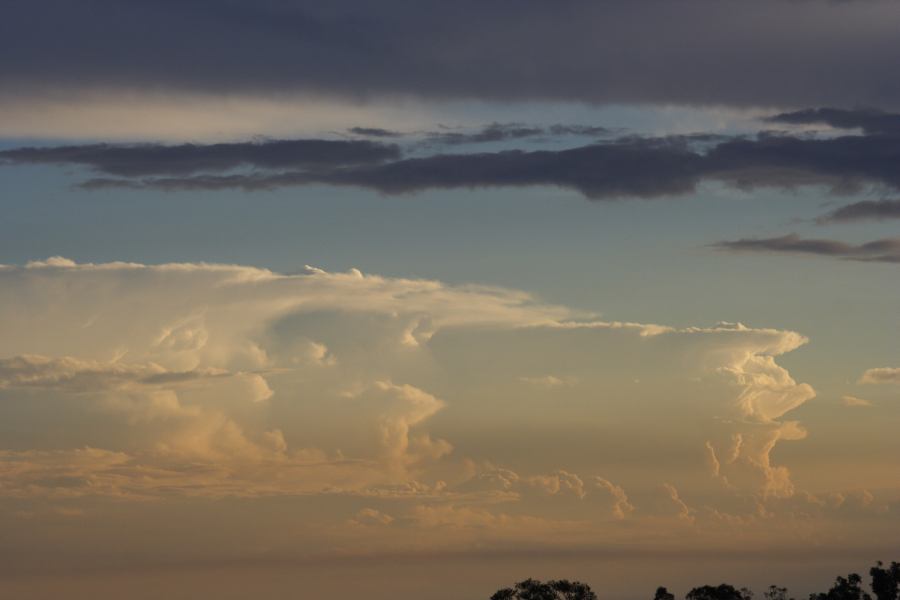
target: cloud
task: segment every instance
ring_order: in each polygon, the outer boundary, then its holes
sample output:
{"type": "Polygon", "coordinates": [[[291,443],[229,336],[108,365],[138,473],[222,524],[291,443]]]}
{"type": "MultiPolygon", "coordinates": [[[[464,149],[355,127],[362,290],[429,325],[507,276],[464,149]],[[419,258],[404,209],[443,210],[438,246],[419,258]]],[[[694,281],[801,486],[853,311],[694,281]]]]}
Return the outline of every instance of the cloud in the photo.
{"type": "Polygon", "coordinates": [[[373,414],[366,420],[375,424],[377,453],[391,463],[401,466],[426,458],[436,459],[452,452],[452,446],[444,440],[433,440],[426,434],[416,437],[411,437],[410,432],[413,427],[425,421],[442,409],[445,405],[442,401],[422,390],[410,385],[396,385],[387,381],[376,381],[366,389],[352,395],[358,406],[356,413],[373,414]]]}
{"type": "Polygon", "coordinates": [[[586,136],[606,136],[613,132],[607,127],[587,125],[575,125],[557,124],[549,127],[546,131],[555,136],[571,135],[586,136]]]}
{"type": "Polygon", "coordinates": [[[561,7],[534,0],[521,1],[513,13],[504,5],[465,0],[451,7],[433,0],[414,4],[390,0],[373,5],[359,0],[340,0],[326,7],[310,0],[238,0],[216,8],[216,19],[207,19],[209,5],[202,0],[169,3],[99,0],[89,15],[63,0],[15,2],[0,34],[18,51],[0,59],[0,74],[7,90],[41,96],[73,89],[203,91],[220,94],[301,92],[359,100],[375,96],[517,100],[563,100],[622,103],[636,102],[757,106],[898,105],[898,91],[886,83],[898,69],[897,15],[890,0],[859,2],[783,2],[771,0],[734,5],[705,0],[672,3],[661,0],[647,0],[640,3],[573,1],[561,7]]]}
{"type": "Polygon", "coordinates": [[[824,239],[804,239],[795,234],[789,234],[784,236],[769,238],[747,238],[730,241],[721,241],[710,245],[715,248],[735,252],[756,252],[818,255],[856,261],[873,262],[900,263],[900,238],[890,238],[877,240],[858,245],[854,245],[834,240],[824,239]]]}
{"type": "Polygon", "coordinates": [[[680,496],[679,492],[675,486],[669,483],[664,483],[662,487],[665,493],[671,502],[676,508],[678,518],[687,522],[692,523],[695,521],[694,511],[684,502],[680,496]]]}
{"type": "Polygon", "coordinates": [[[529,377],[520,377],[519,380],[523,383],[536,386],[548,388],[569,386],[575,384],[576,382],[569,378],[562,378],[552,375],[543,375],[545,376],[529,377]]]}
{"type": "Polygon", "coordinates": [[[880,368],[867,369],[860,378],[859,383],[866,384],[900,384],[900,368],[884,367],[880,368]]]}
{"type": "Polygon", "coordinates": [[[830,212],[817,219],[820,224],[849,222],[863,220],[873,220],[900,219],[900,200],[879,200],[877,201],[862,201],[844,206],[830,212]]]}
{"type": "MultiPolygon", "coordinates": [[[[217,172],[238,164],[219,161],[204,171],[202,163],[187,161],[181,166],[141,155],[134,147],[123,150],[137,154],[120,165],[97,154],[122,152],[123,148],[103,146],[13,149],[5,152],[8,162],[70,162],[124,175],[118,178],[96,177],[80,184],[85,189],[118,188],[177,190],[206,190],[237,189],[252,191],[318,184],[367,188],[385,194],[408,194],[434,189],[547,186],[570,188],[593,200],[678,196],[694,192],[703,181],[715,181],[738,188],[824,186],[839,194],[872,186],[900,188],[900,177],[895,167],[900,145],[899,135],[845,136],[825,139],[766,133],[753,137],[692,136],[646,137],[628,136],[589,145],[558,150],[523,150],[429,155],[388,160],[397,148],[375,144],[363,152],[369,156],[368,162],[339,159],[292,168],[260,160],[257,170],[217,172]]],[[[195,152],[204,155],[207,147],[193,146],[195,152]]]]}
{"type": "Polygon", "coordinates": [[[183,176],[199,172],[223,171],[244,167],[271,169],[293,169],[378,162],[399,158],[399,149],[395,146],[366,141],[351,141],[309,139],[305,140],[271,140],[255,142],[168,145],[152,144],[127,145],[97,144],[77,146],[26,147],[0,151],[0,164],[69,164],[83,166],[107,174],[128,177],[155,175],[183,176]]]}
{"type": "Polygon", "coordinates": [[[622,520],[628,517],[636,508],[629,502],[628,496],[623,488],[601,477],[596,477],[593,481],[595,488],[606,491],[610,496],[613,502],[612,513],[615,519],[622,520]]]}
{"type": "Polygon", "coordinates": [[[351,521],[354,524],[366,526],[379,526],[390,525],[395,519],[391,516],[373,508],[364,508],[358,511],[351,521]]]}
{"type": "Polygon", "coordinates": [[[583,481],[578,475],[561,470],[551,475],[542,475],[532,476],[524,479],[525,483],[543,490],[548,494],[555,495],[565,492],[569,492],[582,500],[586,495],[585,486],[583,481]]]}
{"type": "MultiPolygon", "coordinates": [[[[725,414],[719,443],[706,442],[707,464],[715,478],[719,478],[730,487],[746,490],[756,490],[764,497],[791,497],[795,492],[789,470],[784,466],[771,464],[771,452],[780,440],[802,440],[807,434],[797,421],[781,421],[783,416],[815,397],[815,392],[809,384],[797,384],[787,370],[775,363],[775,357],[799,347],[808,341],[801,336],[782,333],[771,338],[768,344],[761,345],[761,340],[745,340],[746,344],[738,343],[715,355],[722,364],[716,370],[732,379],[739,391],[733,402],[731,414],[725,414]],[[726,456],[725,462],[719,460],[718,456],[726,456]]],[[[743,326],[737,323],[734,330],[741,331],[743,326]]]]}
{"type": "Polygon", "coordinates": [[[173,372],[153,363],[137,364],[83,360],[72,357],[64,357],[54,358],[36,355],[22,355],[9,358],[0,359],[0,388],[18,387],[78,391],[122,388],[131,384],[144,385],[169,384],[183,383],[210,377],[226,377],[234,375],[222,369],[213,369],[173,372]]]}
{"type": "MultiPolygon", "coordinates": [[[[731,505],[738,496],[773,502],[795,493],[789,470],[771,459],[776,444],[803,437],[803,428],[784,417],[815,395],[810,385],[796,382],[776,359],[807,342],[800,333],[728,323],[689,328],[598,320],[595,315],[545,303],[520,290],[368,275],[354,269],[336,274],[307,266],[294,276],[248,266],[194,263],[81,263],[54,257],[0,270],[0,418],[17,424],[4,458],[3,490],[12,497],[157,499],[327,495],[394,500],[418,498],[440,506],[518,504],[520,514],[570,510],[610,522],[634,519],[642,507],[629,482],[603,476],[616,460],[650,460],[649,436],[667,445],[713,451],[730,486],[710,481],[701,459],[665,473],[677,485],[703,486],[711,504],[731,505]],[[499,464],[492,455],[509,440],[501,423],[541,428],[531,443],[560,464],[547,466],[528,458],[515,465],[499,464]],[[592,447],[566,450],[573,422],[621,424],[615,460],[592,447]],[[566,373],[556,379],[579,384],[562,389],[540,375],[523,399],[522,373],[566,373]],[[564,392],[573,398],[562,411],[546,413],[546,400],[564,392]],[[647,421],[648,406],[666,406],[668,419],[647,421]],[[52,448],[40,443],[29,431],[42,431],[55,440],[52,448]],[[634,378],[647,382],[635,391],[634,378]]],[[[652,478],[638,487],[660,485],[652,478]]]]}
{"type": "Polygon", "coordinates": [[[824,124],[835,128],[848,129],[860,128],[865,134],[900,134],[900,114],[894,114],[874,109],[847,109],[825,108],[811,108],[791,112],[783,113],[767,118],[769,122],[788,124],[803,125],[824,124]]]}
{"type": "Polygon", "coordinates": [[[384,138],[393,138],[405,136],[403,133],[382,128],[372,127],[364,127],[356,126],[348,129],[348,132],[353,134],[367,137],[384,138]]]}
{"type": "Polygon", "coordinates": [[[541,127],[529,126],[519,123],[498,123],[494,122],[484,127],[479,131],[473,133],[449,132],[430,132],[426,138],[431,141],[449,145],[496,142],[533,137],[545,134],[545,129],[541,127]]]}
{"type": "Polygon", "coordinates": [[[398,160],[374,168],[352,168],[317,171],[288,171],[265,173],[124,179],[92,179],[82,185],[89,189],[116,187],[148,188],[168,190],[211,190],[237,188],[249,191],[315,184],[323,184],[369,188],[385,194],[403,194],[435,189],[553,185],[575,189],[589,198],[598,199],[625,196],[648,198],[682,194],[692,191],[700,180],[702,158],[688,149],[684,141],[628,139],[615,142],[558,151],[530,151],[512,150],[490,153],[450,154],[398,160]]]}
{"type": "Polygon", "coordinates": [[[845,395],[841,397],[841,402],[844,406],[851,407],[871,407],[875,405],[872,402],[855,396],[849,395],[845,395]]]}

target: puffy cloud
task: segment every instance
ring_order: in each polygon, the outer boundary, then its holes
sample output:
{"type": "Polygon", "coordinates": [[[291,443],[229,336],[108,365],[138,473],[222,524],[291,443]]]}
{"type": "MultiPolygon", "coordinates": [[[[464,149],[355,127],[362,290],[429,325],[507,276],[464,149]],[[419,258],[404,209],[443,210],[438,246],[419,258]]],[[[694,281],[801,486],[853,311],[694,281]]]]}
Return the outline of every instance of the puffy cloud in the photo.
{"type": "Polygon", "coordinates": [[[376,381],[369,387],[352,395],[355,402],[362,406],[355,410],[366,415],[373,415],[368,420],[374,421],[378,453],[389,462],[404,464],[417,461],[423,458],[436,459],[448,454],[452,449],[451,445],[443,440],[433,440],[426,434],[411,438],[410,429],[430,418],[444,407],[444,403],[432,395],[411,385],[398,385],[385,381],[376,381]]]}
{"type": "MultiPolygon", "coordinates": [[[[51,448],[22,432],[3,454],[2,490],[7,497],[152,499],[338,495],[356,498],[372,510],[352,518],[359,533],[380,522],[398,532],[406,524],[435,526],[461,520],[509,537],[517,523],[549,528],[563,512],[609,527],[654,516],[645,489],[658,489],[661,474],[627,480],[608,460],[642,461],[653,472],[651,455],[673,443],[695,448],[697,461],[666,472],[666,478],[726,514],[757,503],[775,505],[795,492],[789,471],[770,459],[777,442],[803,437],[801,426],[783,418],[814,395],[809,385],[795,382],[776,359],[807,342],[795,332],[724,323],[709,327],[684,327],[597,320],[593,315],[546,303],[518,290],[375,276],[359,272],[331,273],[309,267],[295,276],[239,265],[106,263],[82,264],[56,257],[0,270],[0,352],[0,411],[22,424],[60,432],[51,448]],[[573,452],[566,439],[572,422],[619,423],[615,456],[602,456],[590,443],[573,452]],[[499,461],[492,455],[507,442],[510,429],[534,450],[499,461]],[[544,396],[573,398],[549,413],[544,396]],[[374,501],[425,505],[420,514],[374,501]],[[700,458],[704,450],[715,475],[711,482],[700,458]],[[665,411],[665,419],[647,419],[648,411],[665,411]],[[657,451],[646,444],[649,435],[660,440],[657,451]]],[[[662,500],[686,520],[696,514],[668,491],[662,500]]]]}
{"type": "Polygon", "coordinates": [[[866,384],[892,384],[890,383],[900,384],[900,368],[883,367],[879,368],[874,368],[866,370],[860,378],[859,383],[866,384]]]}

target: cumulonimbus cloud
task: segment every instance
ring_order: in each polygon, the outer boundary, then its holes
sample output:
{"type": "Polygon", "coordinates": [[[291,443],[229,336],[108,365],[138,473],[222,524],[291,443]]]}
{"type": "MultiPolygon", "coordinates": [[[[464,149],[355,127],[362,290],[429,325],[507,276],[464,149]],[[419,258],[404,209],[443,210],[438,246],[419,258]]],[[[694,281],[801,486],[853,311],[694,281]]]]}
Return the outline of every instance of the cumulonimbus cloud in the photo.
{"type": "MultiPolygon", "coordinates": [[[[0,412],[27,402],[51,402],[67,415],[65,427],[55,421],[57,410],[31,415],[47,427],[59,429],[58,447],[8,451],[4,488],[15,494],[155,496],[185,494],[212,496],[341,493],[371,497],[445,497],[454,501],[527,501],[535,493],[580,499],[599,493],[612,497],[605,515],[622,520],[639,509],[623,487],[604,478],[591,488],[586,475],[567,469],[551,471],[467,468],[469,459],[490,460],[490,456],[459,456],[452,434],[433,430],[433,423],[481,385],[522,393],[522,364],[539,364],[575,386],[529,386],[529,395],[598,394],[624,371],[682,364],[665,377],[677,388],[688,376],[708,380],[713,391],[683,407],[685,422],[705,421],[726,440],[739,434],[744,442],[721,470],[741,493],[780,497],[793,493],[788,471],[770,463],[770,451],[779,440],[800,438],[800,426],[781,417],[813,396],[810,386],[795,382],[775,359],[807,342],[797,333],[731,324],[681,329],[657,325],[600,321],[590,314],[544,303],[521,291],[481,286],[451,286],[435,281],[388,278],[352,271],[331,274],[310,266],[295,276],[239,265],[106,263],[85,265],[58,257],[0,269],[0,355],[0,412]],[[64,490],[41,484],[51,471],[72,479],[64,490]],[[612,347],[621,358],[599,370],[594,353],[607,355],[612,347]],[[69,423],[100,420],[108,426],[71,427],[69,423]],[[642,356],[636,364],[623,358],[642,356]],[[712,415],[729,418],[718,424],[712,415]]],[[[26,433],[18,446],[29,447],[26,433]]]]}

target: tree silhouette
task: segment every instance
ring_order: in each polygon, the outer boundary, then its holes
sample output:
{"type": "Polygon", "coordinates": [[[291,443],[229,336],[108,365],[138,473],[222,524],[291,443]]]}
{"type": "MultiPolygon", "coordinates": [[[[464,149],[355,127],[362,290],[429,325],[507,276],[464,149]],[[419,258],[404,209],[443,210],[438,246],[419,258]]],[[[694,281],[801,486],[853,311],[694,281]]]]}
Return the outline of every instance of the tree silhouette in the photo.
{"type": "Polygon", "coordinates": [[[877,565],[871,568],[869,572],[872,578],[871,583],[872,590],[877,600],[897,600],[900,595],[898,588],[900,585],[900,563],[892,562],[890,567],[885,568],[882,562],[878,561],[877,565]]]}
{"type": "Polygon", "coordinates": [[[770,585],[768,589],[764,594],[765,600],[794,600],[793,598],[789,598],[787,588],[774,585],[770,585]]]}
{"type": "Polygon", "coordinates": [[[674,595],[668,591],[666,587],[658,587],[656,591],[654,596],[654,600],[675,600],[674,595]]]}
{"type": "Polygon", "coordinates": [[[837,577],[833,586],[827,593],[810,594],[809,600],[871,600],[871,596],[861,588],[862,578],[857,573],[850,573],[847,578],[841,577],[837,577]]]}
{"type": "Polygon", "coordinates": [[[492,595],[490,600],[597,600],[596,594],[585,584],[578,582],[570,582],[566,580],[551,580],[545,583],[533,579],[529,579],[518,583],[512,588],[506,588],[499,590],[492,595]]]}
{"type": "MultiPolygon", "coordinates": [[[[597,600],[596,594],[584,583],[565,580],[551,580],[544,582],[532,579],[528,579],[515,584],[513,587],[499,590],[491,596],[489,600],[597,600]]],[[[880,561],[868,571],[871,577],[871,588],[876,600],[900,600],[900,563],[892,561],[889,567],[880,561]]],[[[827,592],[809,594],[809,600],[873,600],[872,596],[863,589],[861,575],[852,573],[845,577],[837,577],[833,585],[827,592]]],[[[685,600],[752,600],[753,592],[746,588],[738,589],[728,584],[723,583],[716,586],[706,585],[691,589],[685,596],[685,600]]],[[[763,594],[765,600],[795,600],[788,595],[788,588],[771,585],[763,594]]],[[[675,596],[664,587],[657,587],[653,600],[675,600],[675,596]]]]}
{"type": "Polygon", "coordinates": [[[753,595],[751,591],[746,588],[737,589],[730,585],[723,583],[717,586],[713,586],[707,585],[694,588],[686,595],[686,600],[751,600],[753,595]]]}

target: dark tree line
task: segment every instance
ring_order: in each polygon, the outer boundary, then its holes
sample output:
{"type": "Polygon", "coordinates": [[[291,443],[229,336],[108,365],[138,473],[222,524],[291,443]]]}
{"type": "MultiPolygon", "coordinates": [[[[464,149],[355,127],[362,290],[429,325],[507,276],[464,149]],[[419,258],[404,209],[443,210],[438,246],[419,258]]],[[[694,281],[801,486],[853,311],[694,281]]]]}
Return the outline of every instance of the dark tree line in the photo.
{"type": "MultiPolygon", "coordinates": [[[[532,579],[517,583],[512,587],[499,590],[491,596],[489,600],[597,600],[597,596],[588,585],[577,581],[555,580],[544,582],[532,579]]],[[[870,587],[875,600],[900,600],[900,563],[892,562],[888,567],[880,561],[868,571],[871,578],[870,587]]],[[[863,579],[858,573],[852,573],[845,577],[839,576],[827,592],[809,594],[809,600],[873,600],[873,596],[863,588],[863,579]]],[[[685,600],[752,600],[753,592],[746,588],[737,589],[729,584],[723,583],[715,586],[707,585],[693,588],[685,595],[685,600]]],[[[765,600],[796,600],[788,594],[787,588],[772,585],[763,594],[765,600]]],[[[675,596],[664,587],[658,587],[652,600],[675,600],[675,596]]]]}

